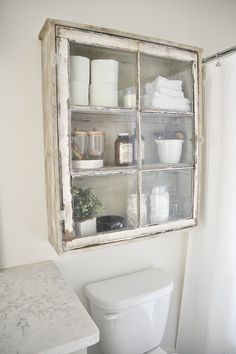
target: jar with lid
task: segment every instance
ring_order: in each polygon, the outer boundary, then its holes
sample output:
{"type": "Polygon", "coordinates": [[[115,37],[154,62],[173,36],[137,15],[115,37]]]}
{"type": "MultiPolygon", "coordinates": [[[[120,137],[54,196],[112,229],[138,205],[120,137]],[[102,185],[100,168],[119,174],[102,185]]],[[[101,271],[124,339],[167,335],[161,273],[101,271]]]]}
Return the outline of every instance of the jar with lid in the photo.
{"type": "MultiPolygon", "coordinates": [[[[137,162],[138,152],[137,135],[137,131],[135,127],[134,132],[131,136],[131,140],[133,148],[133,163],[136,164],[137,162]]],[[[140,157],[142,164],[144,163],[145,145],[145,140],[143,135],[141,135],[140,153],[140,157]]]]}
{"type": "Polygon", "coordinates": [[[153,224],[161,223],[167,221],[169,218],[169,193],[166,185],[161,185],[163,186],[157,186],[152,188],[152,191],[150,195],[150,223],[153,224]]]}
{"type": "Polygon", "coordinates": [[[72,159],[75,160],[82,160],[85,158],[87,151],[87,132],[83,131],[78,130],[80,129],[75,128],[72,134],[71,141],[72,155],[72,159]]]}
{"type": "Polygon", "coordinates": [[[92,131],[88,131],[88,151],[89,159],[94,160],[103,159],[104,154],[105,138],[105,132],[103,131],[98,131],[94,128],[92,131]]]}
{"type": "Polygon", "coordinates": [[[115,165],[118,166],[128,166],[132,164],[133,156],[133,149],[131,140],[128,133],[120,133],[119,132],[118,137],[115,142],[115,165]]]}

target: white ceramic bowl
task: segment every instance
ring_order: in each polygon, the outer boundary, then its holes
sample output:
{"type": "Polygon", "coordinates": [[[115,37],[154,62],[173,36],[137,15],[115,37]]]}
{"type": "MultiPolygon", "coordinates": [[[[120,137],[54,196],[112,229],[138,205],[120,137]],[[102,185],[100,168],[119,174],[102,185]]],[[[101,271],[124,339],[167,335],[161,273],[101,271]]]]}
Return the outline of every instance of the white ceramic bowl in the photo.
{"type": "Polygon", "coordinates": [[[161,164],[162,163],[175,164],[180,162],[182,151],[182,146],[184,142],[184,140],[177,139],[175,140],[171,140],[167,139],[165,140],[155,140],[156,145],[157,143],[158,148],[158,152],[161,164]]]}

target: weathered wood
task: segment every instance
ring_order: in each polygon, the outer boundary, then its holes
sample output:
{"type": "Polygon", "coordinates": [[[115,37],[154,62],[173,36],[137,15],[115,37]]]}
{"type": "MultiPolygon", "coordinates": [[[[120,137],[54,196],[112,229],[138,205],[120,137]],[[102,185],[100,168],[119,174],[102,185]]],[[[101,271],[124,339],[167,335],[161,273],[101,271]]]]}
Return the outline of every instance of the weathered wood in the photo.
{"type": "Polygon", "coordinates": [[[59,158],[58,154],[57,125],[57,113],[56,82],[55,46],[55,26],[48,23],[46,31],[42,41],[42,68],[43,78],[42,82],[43,100],[43,108],[44,144],[45,168],[47,202],[47,214],[49,234],[49,241],[59,254],[62,252],[62,221],[59,221],[58,214],[61,208],[61,200],[59,172],[59,168],[58,164],[59,158]]]}
{"type": "Polygon", "coordinates": [[[140,229],[126,230],[108,233],[102,233],[95,236],[91,236],[82,238],[75,238],[70,242],[66,242],[64,246],[66,250],[72,250],[78,248],[89,247],[102,244],[107,244],[115,242],[126,241],[136,238],[158,235],[170,231],[175,231],[186,228],[196,226],[196,220],[192,219],[185,219],[183,220],[174,221],[159,225],[144,227],[140,229]]]}
{"type": "Polygon", "coordinates": [[[71,162],[70,153],[70,139],[71,131],[70,127],[69,104],[69,62],[68,64],[69,56],[69,44],[67,39],[61,38],[57,38],[57,46],[58,58],[59,58],[57,66],[57,81],[58,85],[57,87],[58,109],[58,139],[59,147],[60,167],[62,190],[62,194],[63,208],[65,216],[64,225],[64,233],[63,240],[71,240],[73,237],[73,213],[72,206],[71,179],[70,166],[71,162]]]}
{"type": "Polygon", "coordinates": [[[65,27],[68,29],[80,29],[88,31],[91,31],[99,33],[106,33],[111,35],[123,37],[132,39],[141,40],[147,42],[162,44],[166,46],[177,48],[183,48],[184,50],[188,50],[196,52],[202,52],[204,49],[197,47],[165,40],[159,38],[149,37],[132,33],[125,32],[117,30],[101,27],[94,26],[85,24],[80,24],[73,22],[55,19],[47,19],[42,29],[39,34],[39,39],[42,39],[47,29],[48,23],[58,27],[65,27]]]}

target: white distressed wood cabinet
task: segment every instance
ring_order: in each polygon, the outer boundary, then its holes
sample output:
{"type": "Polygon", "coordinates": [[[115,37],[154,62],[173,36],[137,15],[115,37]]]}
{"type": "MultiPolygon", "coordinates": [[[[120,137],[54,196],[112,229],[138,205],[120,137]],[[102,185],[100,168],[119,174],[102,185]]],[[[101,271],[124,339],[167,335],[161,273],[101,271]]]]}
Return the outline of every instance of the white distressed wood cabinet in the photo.
{"type": "Polygon", "coordinates": [[[39,35],[42,46],[43,92],[45,155],[49,240],[58,253],[71,250],[115,242],[156,235],[162,233],[196,226],[198,217],[199,165],[201,126],[200,118],[201,66],[201,49],[165,41],[107,29],[55,20],[47,20],[39,35]],[[88,236],[83,236],[75,229],[75,205],[72,190],[78,187],[82,189],[92,188],[93,193],[100,201],[103,207],[97,216],[97,229],[88,236]],[[118,139],[127,139],[117,147],[117,154],[120,165],[115,160],[115,141],[120,133],[129,134],[118,139]],[[90,149],[98,149],[98,154],[96,158],[90,149]],[[82,56],[87,64],[77,64],[82,56]],[[75,146],[75,136],[80,137],[75,146]],[[74,148],[78,149],[76,157],[74,154],[74,148]]]}

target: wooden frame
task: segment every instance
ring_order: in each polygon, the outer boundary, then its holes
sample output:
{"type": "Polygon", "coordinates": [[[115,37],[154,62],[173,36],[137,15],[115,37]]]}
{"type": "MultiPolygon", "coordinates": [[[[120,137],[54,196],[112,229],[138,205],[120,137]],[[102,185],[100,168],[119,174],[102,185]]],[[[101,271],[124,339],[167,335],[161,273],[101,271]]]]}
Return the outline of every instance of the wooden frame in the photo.
{"type": "MultiPolygon", "coordinates": [[[[161,234],[165,232],[189,228],[197,225],[199,206],[200,141],[201,137],[201,57],[202,49],[170,42],[102,28],[56,20],[47,20],[40,33],[39,37],[42,41],[43,98],[44,108],[44,142],[48,216],[49,234],[49,240],[58,253],[75,249],[88,247],[161,234]],[[169,59],[192,61],[193,69],[194,113],[182,113],[195,120],[195,146],[194,167],[187,167],[194,170],[193,185],[193,218],[174,221],[163,224],[110,233],[99,234],[85,238],[74,238],[71,186],[71,179],[79,175],[72,172],[71,168],[70,147],[70,115],[72,111],[102,112],[116,113],[121,111],[128,113],[133,110],[120,108],[82,107],[69,107],[69,68],[68,64],[69,52],[69,42],[87,44],[128,51],[137,52],[137,92],[140,99],[140,54],[147,54],[169,59]]],[[[132,169],[123,171],[116,168],[110,171],[105,170],[83,175],[100,175],[124,173],[133,173],[132,169]]],[[[140,126],[142,110],[140,104],[134,111],[137,115],[137,121],[140,126]]],[[[182,166],[167,167],[160,166],[159,170],[188,169],[182,166]]],[[[164,114],[175,116],[177,112],[160,112],[164,114]]],[[[141,184],[141,173],[136,172],[139,179],[139,187],[141,184]]]]}

